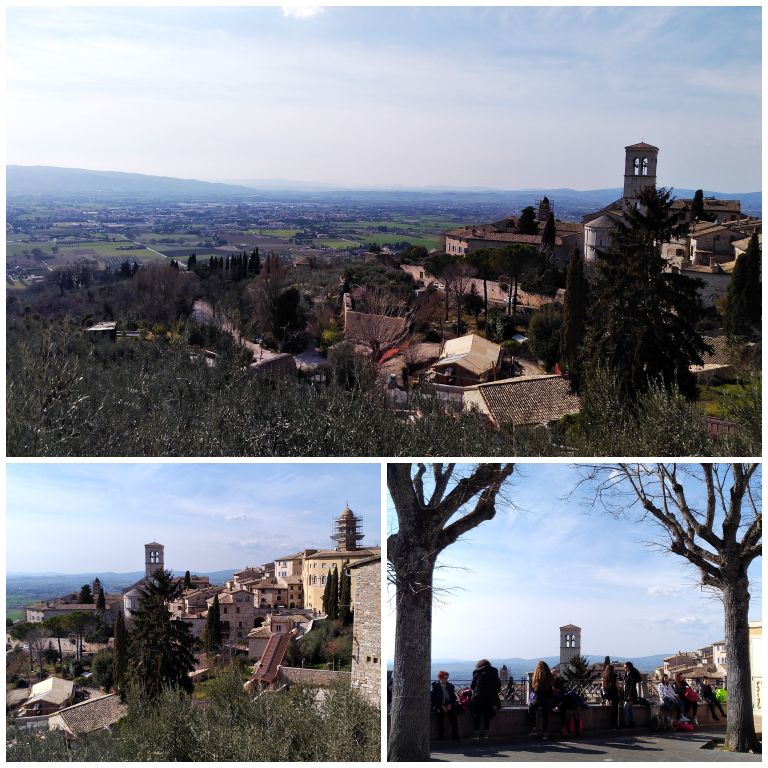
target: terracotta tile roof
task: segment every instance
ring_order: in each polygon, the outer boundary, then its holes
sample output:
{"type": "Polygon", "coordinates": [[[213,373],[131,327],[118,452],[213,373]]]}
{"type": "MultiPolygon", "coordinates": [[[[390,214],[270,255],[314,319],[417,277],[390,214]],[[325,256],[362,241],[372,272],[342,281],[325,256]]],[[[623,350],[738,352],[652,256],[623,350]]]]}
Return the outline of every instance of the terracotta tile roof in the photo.
{"type": "Polygon", "coordinates": [[[343,558],[352,556],[357,557],[369,557],[380,554],[380,547],[369,547],[353,550],[321,550],[305,559],[326,559],[343,558]]]}
{"type": "Polygon", "coordinates": [[[56,714],[56,718],[61,718],[67,731],[75,735],[85,734],[108,727],[116,722],[127,713],[127,706],[121,702],[117,693],[84,702],[62,710],[56,714]]]}
{"type": "Polygon", "coordinates": [[[492,420],[499,426],[508,426],[543,425],[579,411],[581,406],[579,397],[570,393],[568,379],[555,375],[526,376],[478,385],[477,388],[482,396],[492,420]]]}

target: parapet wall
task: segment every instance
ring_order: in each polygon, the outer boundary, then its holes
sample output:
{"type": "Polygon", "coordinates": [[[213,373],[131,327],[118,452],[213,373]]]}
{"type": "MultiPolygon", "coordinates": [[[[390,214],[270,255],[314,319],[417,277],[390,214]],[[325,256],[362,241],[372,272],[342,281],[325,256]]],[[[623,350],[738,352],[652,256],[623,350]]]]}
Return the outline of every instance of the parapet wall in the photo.
{"type": "MultiPolygon", "coordinates": [[[[527,707],[502,708],[492,720],[488,734],[490,738],[506,738],[524,736],[530,732],[530,726],[527,719],[527,707]]],[[[585,732],[594,735],[602,731],[608,732],[614,730],[611,720],[611,707],[593,705],[579,711],[585,732]]],[[[651,716],[659,710],[655,703],[652,707],[636,705],[634,709],[636,728],[648,730],[651,716]]],[[[473,722],[471,713],[463,713],[458,716],[459,734],[461,738],[471,737],[473,732],[473,722]]],[[[698,710],[699,728],[715,724],[706,705],[700,702],[698,710]]],[[[549,734],[555,738],[560,732],[561,724],[559,712],[551,712],[549,720],[549,734]]],[[[438,735],[437,715],[433,713],[431,723],[431,739],[436,740],[438,735]]],[[[444,738],[450,738],[450,725],[446,719],[444,738]]],[[[723,707],[727,713],[727,706],[723,703],[723,707]]],[[[541,725],[541,715],[539,715],[539,725],[541,725]]]]}
{"type": "Polygon", "coordinates": [[[351,679],[351,672],[288,667],[281,666],[279,669],[277,684],[290,684],[327,687],[338,684],[349,686],[351,679]]]}

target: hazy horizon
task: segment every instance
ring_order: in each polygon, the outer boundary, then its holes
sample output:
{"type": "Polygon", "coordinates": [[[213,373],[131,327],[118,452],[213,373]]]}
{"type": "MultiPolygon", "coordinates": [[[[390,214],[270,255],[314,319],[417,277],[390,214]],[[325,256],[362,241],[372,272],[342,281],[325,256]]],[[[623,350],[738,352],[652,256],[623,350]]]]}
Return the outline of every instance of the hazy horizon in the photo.
{"type": "Polygon", "coordinates": [[[567,188],[583,190],[621,187],[625,145],[644,140],[659,147],[659,185],[740,192],[761,189],[761,7],[334,7],[309,9],[258,7],[12,7],[7,10],[7,161],[12,164],[91,168],[207,180],[287,179],[310,185],[516,189],[567,188]]]}

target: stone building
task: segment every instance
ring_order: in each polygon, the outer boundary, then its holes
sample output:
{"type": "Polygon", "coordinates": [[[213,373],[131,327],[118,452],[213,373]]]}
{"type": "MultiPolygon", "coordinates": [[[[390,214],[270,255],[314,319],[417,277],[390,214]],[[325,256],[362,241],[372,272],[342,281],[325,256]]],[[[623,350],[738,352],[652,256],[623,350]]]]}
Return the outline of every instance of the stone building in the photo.
{"type": "MultiPolygon", "coordinates": [[[[322,596],[328,579],[335,569],[341,574],[342,567],[380,554],[380,547],[367,548],[359,546],[364,536],[361,530],[362,519],[355,516],[350,508],[346,507],[335,521],[331,538],[337,545],[335,549],[319,550],[304,558],[302,575],[304,598],[304,607],[318,613],[322,611],[322,596]]],[[[354,594],[354,570],[352,570],[352,585],[354,594]]]]}
{"type": "Polygon", "coordinates": [[[381,662],[381,557],[377,555],[360,561],[350,566],[350,571],[355,575],[353,596],[354,610],[352,653],[351,686],[356,689],[374,705],[380,706],[382,669],[381,662]]]}

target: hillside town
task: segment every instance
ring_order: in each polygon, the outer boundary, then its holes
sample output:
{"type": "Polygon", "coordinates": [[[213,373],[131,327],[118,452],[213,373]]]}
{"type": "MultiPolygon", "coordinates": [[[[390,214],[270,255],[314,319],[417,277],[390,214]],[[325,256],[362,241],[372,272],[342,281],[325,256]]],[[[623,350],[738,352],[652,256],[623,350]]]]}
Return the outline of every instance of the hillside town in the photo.
{"type": "MultiPolygon", "coordinates": [[[[276,225],[224,252],[187,249],[181,258],[157,251],[150,260],[116,255],[107,261],[81,254],[60,262],[61,250],[43,260],[55,264],[40,283],[9,292],[11,373],[20,372],[19,343],[57,318],[77,319],[78,334],[61,345],[66,355],[79,338],[101,345],[95,359],[115,358],[126,371],[134,357],[187,346],[186,364],[213,391],[234,377],[256,397],[276,397],[283,409],[295,397],[311,407],[320,391],[346,402],[355,390],[367,396],[356,405],[380,426],[364,437],[349,425],[324,433],[316,454],[393,455],[389,432],[414,433],[411,455],[445,452],[441,445],[420,443],[421,432],[469,435],[495,452],[563,453],[756,453],[760,438],[755,429],[760,388],[760,298],[761,218],[742,213],[740,200],[706,197],[700,190],[690,199],[656,187],[659,148],[642,141],[625,147],[623,196],[573,222],[559,218],[557,199],[535,198],[519,212],[493,221],[448,228],[434,247],[405,243],[341,251],[338,260],[304,259],[278,246],[282,230],[276,225]],[[672,438],[650,433],[638,423],[659,421],[650,403],[659,387],[682,421],[672,438]],[[607,426],[616,419],[599,409],[609,390],[622,407],[618,430],[607,426]],[[651,270],[654,302],[633,300],[643,282],[636,270],[651,270]],[[637,326],[654,338],[631,340],[637,326]],[[254,380],[246,385],[237,374],[246,368],[254,380]]],[[[47,430],[30,432],[35,406],[14,386],[10,409],[10,452],[48,451],[47,430]]],[[[280,447],[261,441],[259,452],[310,453],[319,433],[304,441],[293,427],[280,447]]],[[[206,449],[210,436],[193,423],[175,425],[206,449]]],[[[144,429],[132,453],[146,454],[154,428],[144,429]]],[[[88,365],[85,379],[73,379],[72,390],[86,389],[97,370],[88,365]]],[[[96,412],[113,426],[125,417],[110,407],[96,412]]],[[[237,238],[237,231],[224,222],[217,238],[237,238]]],[[[131,236],[150,225],[128,224],[131,236]]],[[[156,409],[143,409],[144,418],[155,419],[156,409]]],[[[259,421],[258,429],[273,433],[271,424],[259,421]]],[[[57,239],[46,220],[41,229],[57,239]]],[[[40,370],[41,384],[52,372],[40,370]]],[[[233,434],[218,438],[229,445],[233,434]]]]}
{"type": "MultiPolygon", "coordinates": [[[[188,572],[169,581],[169,599],[164,609],[172,625],[184,625],[193,653],[187,674],[189,690],[204,692],[207,682],[233,664],[244,671],[243,689],[251,699],[293,688],[327,689],[340,686],[355,692],[376,709],[380,703],[380,548],[363,545],[362,520],[347,506],[334,521],[331,538],[334,547],[279,555],[271,562],[243,567],[222,585],[211,584],[209,577],[188,572]]],[[[26,607],[26,620],[7,627],[7,675],[6,708],[14,726],[24,729],[62,731],[69,738],[78,739],[112,727],[127,714],[124,690],[114,674],[120,633],[138,630],[150,599],[166,571],[164,544],[152,541],[144,546],[145,576],[116,593],[96,578],[79,592],[33,603],[26,607]]]]}

